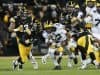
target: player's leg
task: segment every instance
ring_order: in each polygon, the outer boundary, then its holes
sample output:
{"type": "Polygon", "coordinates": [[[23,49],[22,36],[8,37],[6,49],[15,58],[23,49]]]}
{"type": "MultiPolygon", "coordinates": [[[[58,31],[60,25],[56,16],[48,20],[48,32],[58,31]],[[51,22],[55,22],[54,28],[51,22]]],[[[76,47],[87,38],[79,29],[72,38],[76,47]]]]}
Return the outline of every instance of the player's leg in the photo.
{"type": "Polygon", "coordinates": [[[33,65],[34,69],[38,69],[38,63],[37,62],[32,54],[31,50],[29,54],[29,59],[33,65]]]}
{"type": "Polygon", "coordinates": [[[95,51],[96,61],[97,63],[98,61],[99,66],[98,66],[100,69],[100,49],[99,51],[95,51]]]}
{"type": "Polygon", "coordinates": [[[57,55],[58,57],[58,52],[56,52],[56,48],[49,48],[49,55],[52,60],[54,64],[54,69],[58,70],[61,69],[59,63],[58,65],[58,61],[57,61],[58,59],[57,55]]]}
{"type": "Polygon", "coordinates": [[[98,58],[99,57],[98,54],[97,52],[96,55],[92,52],[89,54],[92,62],[95,66],[97,68],[99,68],[99,65],[98,58]]]}
{"type": "Polygon", "coordinates": [[[26,47],[24,45],[20,44],[19,45],[19,50],[20,58],[18,60],[19,62],[18,67],[19,71],[21,69],[23,69],[23,65],[26,61],[27,60],[26,47]]]}
{"type": "Polygon", "coordinates": [[[28,58],[33,65],[34,69],[38,69],[38,64],[32,54],[32,50],[31,52],[33,46],[31,45],[27,47],[26,48],[26,54],[28,58]]]}
{"type": "Polygon", "coordinates": [[[72,54],[68,46],[65,47],[65,48],[67,56],[67,67],[72,67],[72,62],[71,64],[72,59],[71,54],[72,54]]]}
{"type": "Polygon", "coordinates": [[[64,48],[63,50],[63,46],[62,48],[61,46],[57,48],[58,53],[59,51],[58,59],[57,60],[58,64],[60,64],[62,59],[64,48]]]}
{"type": "Polygon", "coordinates": [[[50,57],[51,57],[54,64],[54,69],[56,70],[60,70],[61,68],[59,63],[58,62],[58,57],[59,59],[58,55],[60,55],[56,52],[52,52],[54,53],[50,53],[50,57]]]}
{"type": "Polygon", "coordinates": [[[20,56],[15,60],[13,60],[13,70],[15,70],[18,66],[18,70],[22,69],[23,68],[23,64],[24,64],[22,61],[21,57],[20,56]]]}
{"type": "Polygon", "coordinates": [[[57,62],[59,63],[57,64],[60,64],[62,59],[63,53],[61,51],[58,56],[57,62]]]}
{"type": "Polygon", "coordinates": [[[49,56],[52,57],[51,54],[56,50],[50,47],[48,49],[48,53],[46,55],[42,56],[42,63],[45,64],[46,64],[47,60],[47,59],[49,56]]]}
{"type": "Polygon", "coordinates": [[[68,67],[72,67],[72,59],[74,62],[74,64],[77,64],[78,60],[77,62],[77,58],[75,54],[75,49],[77,48],[74,48],[71,44],[69,48],[69,46],[67,46],[66,51],[68,56],[67,65],[68,67]],[[73,49],[73,50],[72,51],[72,49],[73,49]]]}
{"type": "Polygon", "coordinates": [[[54,65],[54,70],[60,70],[61,68],[60,64],[58,64],[57,57],[55,56],[56,57],[52,58],[54,65]]]}
{"type": "Polygon", "coordinates": [[[46,55],[42,56],[42,63],[45,64],[46,64],[47,60],[47,59],[50,55],[49,56],[49,51],[46,55]]]}
{"type": "Polygon", "coordinates": [[[80,46],[78,46],[79,51],[80,50],[82,61],[82,67],[81,65],[80,69],[84,69],[87,68],[86,56],[86,52],[84,48],[80,46]]]}
{"type": "Polygon", "coordinates": [[[13,66],[12,65],[13,69],[14,70],[15,70],[19,63],[18,61],[19,57],[17,59],[13,60],[12,64],[13,66]]]}

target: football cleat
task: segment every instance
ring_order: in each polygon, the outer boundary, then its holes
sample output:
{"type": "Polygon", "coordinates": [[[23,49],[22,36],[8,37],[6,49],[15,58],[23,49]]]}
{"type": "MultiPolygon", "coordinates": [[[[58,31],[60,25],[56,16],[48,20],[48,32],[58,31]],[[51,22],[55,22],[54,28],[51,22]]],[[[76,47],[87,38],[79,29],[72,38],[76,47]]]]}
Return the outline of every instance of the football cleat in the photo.
{"type": "Polygon", "coordinates": [[[15,70],[16,69],[18,65],[16,60],[14,60],[12,64],[13,64],[13,70],[15,70]]]}
{"type": "Polygon", "coordinates": [[[83,65],[79,68],[79,69],[83,70],[87,68],[87,65],[85,64],[83,65]]]}
{"type": "Polygon", "coordinates": [[[18,71],[21,71],[23,68],[23,66],[20,62],[18,66],[18,71]]]}
{"type": "Polygon", "coordinates": [[[61,66],[56,66],[55,65],[54,70],[61,70],[61,66]]]}

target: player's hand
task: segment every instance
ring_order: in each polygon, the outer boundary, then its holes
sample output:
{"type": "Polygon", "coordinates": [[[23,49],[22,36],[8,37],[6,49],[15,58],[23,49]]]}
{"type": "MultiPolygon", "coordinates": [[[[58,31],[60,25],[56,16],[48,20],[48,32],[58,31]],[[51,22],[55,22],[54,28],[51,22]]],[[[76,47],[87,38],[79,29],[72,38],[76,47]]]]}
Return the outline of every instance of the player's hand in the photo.
{"type": "Polygon", "coordinates": [[[25,40],[25,43],[28,44],[31,42],[29,40],[25,40]]]}

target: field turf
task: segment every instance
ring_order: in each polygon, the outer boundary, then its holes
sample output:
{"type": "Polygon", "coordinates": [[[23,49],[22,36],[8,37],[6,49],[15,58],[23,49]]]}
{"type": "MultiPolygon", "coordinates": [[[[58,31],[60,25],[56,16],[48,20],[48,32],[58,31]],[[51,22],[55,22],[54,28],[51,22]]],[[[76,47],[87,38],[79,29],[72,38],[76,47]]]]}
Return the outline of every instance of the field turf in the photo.
{"type": "Polygon", "coordinates": [[[47,64],[42,64],[41,61],[40,57],[37,57],[36,60],[37,60],[39,65],[39,69],[38,70],[34,70],[31,63],[28,61],[24,64],[24,69],[21,71],[15,70],[14,72],[12,69],[12,60],[16,58],[17,57],[0,57],[0,75],[100,75],[100,68],[99,70],[95,69],[96,68],[92,65],[89,65],[87,69],[85,70],[80,70],[77,68],[81,65],[80,64],[74,65],[73,68],[68,68],[66,64],[66,58],[63,58],[61,65],[62,65],[62,70],[53,70],[54,67],[53,66],[52,60],[50,59],[48,59],[47,64]]]}

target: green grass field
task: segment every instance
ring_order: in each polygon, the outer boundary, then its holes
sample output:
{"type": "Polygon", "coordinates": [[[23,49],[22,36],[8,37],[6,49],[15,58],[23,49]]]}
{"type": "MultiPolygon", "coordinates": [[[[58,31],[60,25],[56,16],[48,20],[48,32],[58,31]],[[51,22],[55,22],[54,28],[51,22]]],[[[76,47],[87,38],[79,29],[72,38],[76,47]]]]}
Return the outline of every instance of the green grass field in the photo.
{"type": "Polygon", "coordinates": [[[39,69],[38,70],[34,70],[31,63],[29,61],[24,64],[24,70],[20,71],[15,70],[14,72],[12,69],[12,60],[16,58],[14,57],[0,57],[0,75],[23,75],[21,74],[26,75],[100,75],[100,68],[99,70],[95,69],[96,68],[92,65],[89,65],[87,69],[85,70],[80,70],[78,69],[79,65],[79,64],[76,65],[72,68],[68,68],[66,65],[66,58],[63,58],[61,65],[62,65],[62,70],[53,70],[53,64],[49,58],[47,64],[43,64],[41,63],[41,59],[37,58],[36,60],[37,60],[39,65],[39,69]]]}

